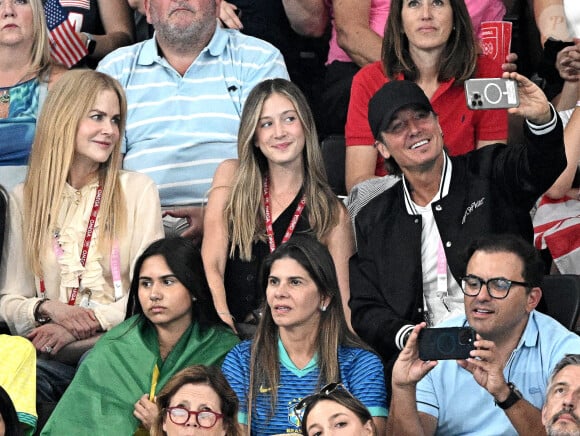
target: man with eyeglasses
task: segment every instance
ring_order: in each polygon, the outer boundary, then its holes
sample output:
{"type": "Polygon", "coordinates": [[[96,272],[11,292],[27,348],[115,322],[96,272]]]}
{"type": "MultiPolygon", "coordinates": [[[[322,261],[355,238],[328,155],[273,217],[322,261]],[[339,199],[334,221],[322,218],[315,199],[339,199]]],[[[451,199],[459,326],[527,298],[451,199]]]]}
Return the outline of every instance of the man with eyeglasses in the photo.
{"type": "Polygon", "coordinates": [[[487,234],[513,233],[532,241],[533,233],[529,211],[541,194],[550,187],[565,167],[566,162],[561,121],[541,90],[527,78],[516,73],[504,73],[504,77],[517,81],[520,106],[508,110],[510,114],[525,117],[525,144],[492,144],[461,156],[448,156],[445,150],[443,132],[429,100],[420,87],[411,81],[395,81],[385,84],[369,102],[369,122],[376,139],[376,146],[389,165],[391,174],[399,174],[402,178],[367,203],[355,217],[357,252],[350,260],[351,321],[356,333],[380,354],[388,372],[415,324],[425,320],[430,325],[437,325],[444,320],[464,313],[460,279],[466,263],[461,255],[473,239],[487,234]]]}
{"type": "Polygon", "coordinates": [[[566,354],[580,351],[580,338],[553,319],[535,310],[542,294],[540,287],[543,275],[543,264],[537,252],[531,245],[514,235],[496,235],[476,240],[468,250],[468,261],[465,275],[461,281],[465,305],[465,315],[441,323],[441,327],[471,326],[477,333],[474,349],[467,360],[422,361],[419,357],[418,336],[425,323],[415,326],[403,350],[394,365],[392,379],[392,399],[388,423],[388,434],[429,435],[437,434],[534,435],[545,434],[541,414],[547,388],[547,380],[558,362],[566,354]]]}

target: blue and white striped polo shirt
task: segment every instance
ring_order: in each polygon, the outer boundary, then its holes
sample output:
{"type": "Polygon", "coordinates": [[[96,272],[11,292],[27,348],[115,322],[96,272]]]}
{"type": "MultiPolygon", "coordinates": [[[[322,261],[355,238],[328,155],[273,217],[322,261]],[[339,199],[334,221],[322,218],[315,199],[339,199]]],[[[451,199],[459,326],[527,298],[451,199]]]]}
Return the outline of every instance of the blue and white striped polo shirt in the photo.
{"type": "Polygon", "coordinates": [[[268,78],[289,78],[281,53],[270,44],[259,39],[244,35],[237,31],[223,29],[218,26],[211,40],[182,77],[158,52],[155,38],[113,51],[100,62],[97,69],[119,80],[127,93],[128,111],[127,127],[124,140],[124,168],[145,173],[154,180],[159,190],[162,206],[170,206],[203,203],[210,185],[216,168],[224,159],[237,157],[237,133],[243,104],[249,93],[256,84],[268,78]]]}

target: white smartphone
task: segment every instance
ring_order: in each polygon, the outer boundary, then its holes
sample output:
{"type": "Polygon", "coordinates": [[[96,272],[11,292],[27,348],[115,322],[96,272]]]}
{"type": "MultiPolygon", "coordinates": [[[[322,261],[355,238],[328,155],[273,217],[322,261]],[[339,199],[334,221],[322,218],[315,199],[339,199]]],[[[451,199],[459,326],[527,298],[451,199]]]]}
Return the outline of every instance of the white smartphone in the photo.
{"type": "Polygon", "coordinates": [[[470,79],[464,82],[465,93],[467,105],[471,110],[496,109],[504,109],[519,106],[519,98],[517,86],[517,82],[511,79],[493,78],[480,78],[476,79],[470,79]]]}

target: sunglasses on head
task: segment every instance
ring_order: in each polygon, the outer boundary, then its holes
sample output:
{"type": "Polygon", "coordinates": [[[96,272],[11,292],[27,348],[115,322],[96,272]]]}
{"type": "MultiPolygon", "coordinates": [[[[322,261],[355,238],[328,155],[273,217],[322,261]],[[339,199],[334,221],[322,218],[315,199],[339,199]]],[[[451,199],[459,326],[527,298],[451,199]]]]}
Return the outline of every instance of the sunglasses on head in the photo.
{"type": "Polygon", "coordinates": [[[316,400],[329,397],[331,394],[337,390],[341,390],[348,394],[350,397],[355,398],[345,387],[342,383],[334,382],[328,384],[321,388],[319,392],[305,397],[295,406],[295,413],[301,425],[304,411],[310,404],[316,400]]]}

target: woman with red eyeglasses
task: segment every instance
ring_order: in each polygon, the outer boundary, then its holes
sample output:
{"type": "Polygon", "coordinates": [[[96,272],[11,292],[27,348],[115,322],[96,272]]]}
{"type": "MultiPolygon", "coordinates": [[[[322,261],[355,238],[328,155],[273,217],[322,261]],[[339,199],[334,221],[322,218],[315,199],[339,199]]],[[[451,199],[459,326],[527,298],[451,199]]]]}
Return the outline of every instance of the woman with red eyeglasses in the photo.
{"type": "Polygon", "coordinates": [[[157,397],[157,405],[160,413],[151,429],[151,436],[171,436],[194,432],[196,434],[213,435],[242,436],[237,423],[238,400],[236,395],[221,372],[218,368],[196,365],[187,368],[179,372],[166,384],[157,397]]]}

